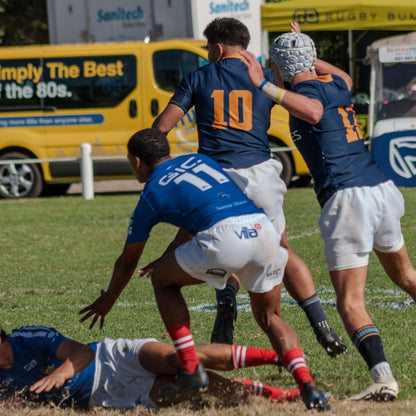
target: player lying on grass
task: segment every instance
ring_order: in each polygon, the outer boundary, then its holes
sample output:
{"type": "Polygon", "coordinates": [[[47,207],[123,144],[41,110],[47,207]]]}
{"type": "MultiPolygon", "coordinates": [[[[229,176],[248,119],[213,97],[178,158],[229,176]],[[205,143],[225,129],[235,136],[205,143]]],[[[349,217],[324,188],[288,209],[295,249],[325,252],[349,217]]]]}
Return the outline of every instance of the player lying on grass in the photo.
{"type": "Polygon", "coordinates": [[[137,266],[153,226],[160,222],[170,223],[185,230],[194,236],[190,241],[186,236],[186,243],[177,238],[177,246],[171,245],[172,251],[166,253],[153,269],[151,279],[158,308],[165,326],[174,344],[180,363],[180,370],[171,384],[161,387],[160,395],[167,398],[207,386],[209,382],[203,366],[197,356],[190,326],[190,315],[181,291],[182,287],[206,282],[218,289],[224,288],[230,275],[236,272],[249,294],[252,312],[258,324],[267,336],[273,348],[298,385],[307,408],[327,409],[325,396],[316,386],[304,359],[303,352],[295,333],[288,323],[283,320],[280,311],[281,284],[287,260],[287,250],[280,246],[280,236],[268,218],[238,187],[215,160],[203,154],[189,154],[172,159],[166,135],[156,129],[146,129],[133,134],[128,143],[128,159],[136,178],[145,185],[139,201],[132,215],[124,248],[114,265],[112,277],[108,287],[95,302],[80,311],[82,322],[92,317],[91,329],[99,319],[101,329],[106,316],[131,278],[137,266]]]}
{"type": "MultiPolygon", "coordinates": [[[[117,408],[132,408],[138,405],[154,408],[172,404],[173,400],[163,400],[158,396],[159,388],[171,382],[179,367],[179,361],[174,347],[151,338],[134,340],[120,338],[115,340],[106,338],[103,342],[94,342],[86,345],[66,337],[54,329],[40,326],[27,326],[13,330],[9,335],[0,327],[0,398],[19,396],[32,400],[63,406],[82,408],[97,406],[117,408]]],[[[278,360],[275,352],[271,350],[241,346],[221,344],[211,344],[196,348],[199,360],[208,368],[225,371],[245,367],[264,365],[276,365],[278,360]]],[[[300,390],[286,390],[245,379],[230,379],[208,370],[210,381],[207,393],[215,396],[227,403],[238,401],[255,395],[265,397],[272,401],[296,400],[300,390]]],[[[189,395],[175,398],[175,402],[186,399],[189,395]]]]}

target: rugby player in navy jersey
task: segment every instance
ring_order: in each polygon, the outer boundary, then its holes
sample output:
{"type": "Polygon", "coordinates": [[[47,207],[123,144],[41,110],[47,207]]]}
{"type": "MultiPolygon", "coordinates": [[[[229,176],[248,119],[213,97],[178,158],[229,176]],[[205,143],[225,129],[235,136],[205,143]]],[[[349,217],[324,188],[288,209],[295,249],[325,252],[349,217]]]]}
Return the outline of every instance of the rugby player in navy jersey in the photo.
{"type": "MultiPolygon", "coordinates": [[[[14,330],[8,335],[0,325],[0,399],[18,398],[60,406],[68,406],[80,409],[90,407],[133,408],[139,405],[150,408],[156,408],[172,404],[172,400],[161,400],[158,392],[160,387],[170,382],[178,370],[178,361],[176,351],[172,345],[160,342],[153,338],[137,339],[120,338],[116,339],[105,338],[103,342],[93,342],[86,345],[69,338],[52,328],[41,326],[25,326],[14,330]]],[[[275,351],[252,347],[222,344],[215,345],[210,344],[197,347],[196,351],[199,358],[207,368],[225,371],[246,367],[265,365],[276,365],[278,358],[275,351]]],[[[208,372],[210,380],[208,393],[217,397],[230,405],[251,396],[260,396],[276,402],[297,400],[299,389],[289,390],[279,388],[248,379],[230,379],[213,372],[208,372]]],[[[182,395],[181,400],[188,398],[182,395]]]]}
{"type": "Polygon", "coordinates": [[[365,294],[366,279],[370,252],[374,251],[391,280],[416,300],[416,272],[409,259],[401,230],[400,219],[404,213],[404,201],[401,193],[372,160],[371,154],[365,146],[351,102],[352,81],[348,74],[336,67],[316,58],[316,48],[311,38],[301,33],[298,23],[291,23],[292,32],[278,36],[271,46],[270,53],[278,86],[266,80],[253,54],[242,51],[252,84],[290,112],[290,126],[293,139],[308,165],[314,181],[314,187],[321,210],[319,225],[324,242],[327,265],[337,299],[337,307],[349,336],[368,366],[374,381],[368,388],[349,399],[356,400],[393,400],[398,396],[399,388],[385,355],[378,330],[366,309],[365,294]]]}
{"type": "Polygon", "coordinates": [[[224,288],[231,273],[238,273],[240,280],[249,293],[252,311],[256,321],[268,337],[281,362],[291,373],[298,385],[307,408],[327,409],[326,399],[314,383],[295,332],[282,318],[280,312],[281,283],[287,259],[287,250],[280,246],[280,236],[262,210],[253,204],[214,160],[204,154],[190,154],[171,159],[169,145],[165,134],[157,129],[146,129],[133,134],[128,143],[128,159],[136,178],[145,185],[139,201],[132,215],[123,251],[115,263],[113,273],[108,287],[95,302],[80,311],[82,322],[91,317],[90,329],[99,321],[102,329],[105,317],[133,275],[153,226],[160,222],[170,223],[186,231],[193,238],[177,238],[170,250],[152,269],[151,279],[157,304],[163,321],[176,349],[181,368],[173,382],[160,388],[160,396],[170,398],[187,391],[198,389],[208,385],[208,377],[197,356],[191,331],[189,311],[181,292],[182,287],[206,282],[218,289],[224,288]]]}
{"type": "MultiPolygon", "coordinates": [[[[252,86],[239,52],[246,49],[250,40],[250,35],[246,26],[235,18],[217,18],[208,24],[204,32],[207,42],[209,64],[185,76],[179,85],[166,108],[154,121],[153,126],[167,134],[194,105],[199,139],[199,153],[207,154],[220,163],[240,188],[258,207],[262,208],[271,221],[281,237],[280,244],[288,250],[289,255],[283,282],[290,295],[295,299],[305,312],[319,342],[331,358],[348,350],[345,343],[329,325],[317,294],[311,273],[305,263],[290,247],[287,239],[283,202],[286,191],[286,185],[280,177],[282,166],[280,162],[271,157],[269,142],[267,133],[270,123],[270,112],[275,103],[252,86]]],[[[223,342],[232,344],[236,312],[236,293],[240,284],[234,275],[229,281],[225,289],[217,291],[217,315],[210,342],[223,342]]],[[[264,77],[274,83],[273,73],[264,67],[264,77]]]]}

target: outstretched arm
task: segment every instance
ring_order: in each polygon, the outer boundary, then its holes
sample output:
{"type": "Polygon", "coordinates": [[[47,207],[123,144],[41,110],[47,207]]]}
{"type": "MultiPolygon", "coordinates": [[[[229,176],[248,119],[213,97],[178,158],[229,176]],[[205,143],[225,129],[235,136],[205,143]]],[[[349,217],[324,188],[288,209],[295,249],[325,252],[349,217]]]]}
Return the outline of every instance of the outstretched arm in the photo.
{"type": "Polygon", "coordinates": [[[95,358],[95,352],[88,346],[67,338],[66,340],[62,341],[56,352],[57,359],[58,358],[65,361],[50,374],[35,383],[30,387],[30,391],[36,394],[50,391],[54,388],[60,388],[69,379],[87,367],[95,358]]]}
{"type": "Polygon", "coordinates": [[[317,124],[320,120],[323,114],[323,105],[317,100],[311,99],[305,96],[298,94],[292,92],[279,87],[270,82],[267,82],[264,78],[263,72],[260,64],[252,53],[247,51],[242,51],[239,53],[246,58],[243,62],[247,68],[249,77],[255,87],[261,90],[263,94],[264,94],[279,104],[294,116],[307,122],[313,125],[317,124]]]}
{"type": "Polygon", "coordinates": [[[123,251],[115,263],[112,276],[107,291],[102,290],[100,296],[91,304],[78,312],[85,315],[80,320],[81,323],[92,317],[92,320],[88,329],[92,329],[95,325],[98,319],[100,319],[100,329],[102,329],[104,324],[104,319],[130,280],[136,268],[144,248],[146,241],[136,243],[125,243],[123,251]]]}

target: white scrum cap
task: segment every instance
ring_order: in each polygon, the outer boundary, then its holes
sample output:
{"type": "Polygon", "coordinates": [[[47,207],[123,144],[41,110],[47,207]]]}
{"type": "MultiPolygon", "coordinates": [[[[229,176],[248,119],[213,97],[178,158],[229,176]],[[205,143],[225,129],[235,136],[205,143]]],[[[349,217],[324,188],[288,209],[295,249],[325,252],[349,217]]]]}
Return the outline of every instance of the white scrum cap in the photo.
{"type": "Polygon", "coordinates": [[[291,32],[280,35],[275,39],[270,48],[270,55],[278,67],[283,80],[284,81],[291,82],[294,77],[303,73],[311,69],[314,70],[316,63],[316,50],[313,40],[307,35],[302,33],[292,32],[291,32]]]}

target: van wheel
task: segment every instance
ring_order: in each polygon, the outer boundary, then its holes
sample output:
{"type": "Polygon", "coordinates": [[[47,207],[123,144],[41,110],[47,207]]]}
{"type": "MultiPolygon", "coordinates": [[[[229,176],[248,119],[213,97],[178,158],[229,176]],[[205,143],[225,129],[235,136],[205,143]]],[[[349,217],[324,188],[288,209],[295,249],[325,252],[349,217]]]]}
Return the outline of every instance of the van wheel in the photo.
{"type": "Polygon", "coordinates": [[[0,160],[12,160],[21,159],[21,162],[12,162],[0,165],[0,197],[5,198],[12,198],[16,199],[21,198],[34,198],[39,196],[42,192],[43,182],[40,169],[37,164],[25,163],[24,159],[28,159],[27,155],[17,152],[10,152],[0,156],[0,160]]]}
{"type": "Polygon", "coordinates": [[[291,179],[293,175],[293,168],[291,160],[287,152],[281,152],[275,151],[277,152],[272,152],[272,157],[277,160],[281,162],[283,166],[283,169],[280,175],[280,176],[287,186],[289,186],[291,179]]]}

